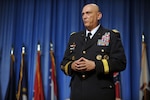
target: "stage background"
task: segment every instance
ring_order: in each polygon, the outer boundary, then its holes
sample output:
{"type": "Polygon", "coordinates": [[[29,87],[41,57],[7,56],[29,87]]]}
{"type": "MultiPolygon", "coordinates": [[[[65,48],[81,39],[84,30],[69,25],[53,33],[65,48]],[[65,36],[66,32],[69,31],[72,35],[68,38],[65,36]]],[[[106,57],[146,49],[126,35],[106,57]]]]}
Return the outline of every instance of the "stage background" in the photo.
{"type": "Polygon", "coordinates": [[[47,90],[49,86],[48,81],[48,69],[50,65],[49,62],[50,58],[49,53],[50,47],[49,45],[51,41],[54,45],[54,49],[56,64],[56,68],[58,85],[59,95],[59,100],[64,100],[68,98],[70,94],[69,85],[70,78],[64,75],[60,68],[60,63],[63,57],[66,46],[71,32],[75,32],[84,29],[82,22],[81,13],[83,5],[90,3],[95,3],[99,5],[103,14],[103,16],[100,22],[104,27],[111,29],[115,29],[119,30],[121,35],[122,41],[127,59],[127,66],[125,71],[121,72],[122,96],[123,100],[139,100],[139,92],[140,72],[141,50],[141,38],[143,31],[145,35],[145,41],[147,45],[148,63],[150,62],[150,12],[150,0],[1,0],[0,3],[0,99],[3,100],[4,99],[9,78],[10,60],[10,50],[13,44],[14,52],[16,59],[15,65],[16,77],[18,80],[19,75],[21,55],[21,50],[23,45],[25,46],[26,50],[27,63],[28,71],[28,90],[29,100],[31,100],[33,95],[33,88],[36,63],[37,43],[40,42],[41,46],[41,62],[42,64],[41,69],[44,87],[44,91],[46,99],[51,95],[47,90]]]}

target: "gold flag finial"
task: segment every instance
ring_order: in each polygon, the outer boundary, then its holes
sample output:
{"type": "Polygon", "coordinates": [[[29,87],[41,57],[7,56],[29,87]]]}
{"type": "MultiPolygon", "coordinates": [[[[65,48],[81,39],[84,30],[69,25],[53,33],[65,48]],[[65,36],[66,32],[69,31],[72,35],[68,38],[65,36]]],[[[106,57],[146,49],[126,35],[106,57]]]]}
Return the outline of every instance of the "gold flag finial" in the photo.
{"type": "Polygon", "coordinates": [[[22,54],[25,54],[25,46],[22,46],[22,54]]]}
{"type": "Polygon", "coordinates": [[[12,56],[14,53],[14,48],[12,46],[10,53],[12,56]]]}
{"type": "Polygon", "coordinates": [[[143,33],[142,36],[142,42],[144,42],[144,38],[145,38],[143,33]]]}
{"type": "Polygon", "coordinates": [[[37,51],[40,51],[41,47],[40,49],[40,43],[38,43],[37,46],[37,51]]]}
{"type": "Polygon", "coordinates": [[[50,50],[54,51],[53,50],[53,45],[54,44],[50,43],[50,50]]]}

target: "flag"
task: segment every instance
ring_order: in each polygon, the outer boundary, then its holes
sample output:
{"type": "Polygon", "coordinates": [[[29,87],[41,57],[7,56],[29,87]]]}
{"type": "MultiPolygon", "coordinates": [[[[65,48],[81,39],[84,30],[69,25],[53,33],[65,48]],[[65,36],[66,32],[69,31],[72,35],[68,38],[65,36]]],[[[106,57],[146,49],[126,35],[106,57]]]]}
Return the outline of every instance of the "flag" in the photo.
{"type": "Polygon", "coordinates": [[[14,68],[15,58],[14,54],[14,50],[12,47],[11,51],[10,60],[10,69],[9,76],[9,80],[6,92],[5,99],[6,100],[15,100],[16,96],[15,94],[16,90],[15,89],[16,85],[15,82],[16,84],[15,80],[16,81],[14,68]]]}
{"type": "Polygon", "coordinates": [[[41,60],[40,55],[41,57],[40,50],[40,44],[38,44],[37,53],[36,69],[34,83],[34,95],[33,99],[36,100],[44,100],[44,93],[42,81],[41,67],[41,60]]]}
{"type": "Polygon", "coordinates": [[[148,63],[147,58],[146,45],[144,41],[144,37],[141,39],[143,39],[142,44],[142,48],[141,63],[141,68],[140,83],[140,94],[139,92],[140,96],[140,100],[150,100],[150,85],[149,74],[148,63]]]}
{"type": "Polygon", "coordinates": [[[17,90],[16,99],[19,100],[28,100],[28,77],[27,68],[25,60],[25,48],[23,45],[22,49],[21,60],[20,70],[19,75],[18,87],[17,90]]]}
{"type": "Polygon", "coordinates": [[[53,48],[53,44],[50,44],[51,50],[50,48],[50,52],[51,66],[51,71],[50,69],[51,73],[51,100],[58,100],[58,95],[57,86],[56,73],[55,59],[54,54],[53,48]]]}
{"type": "Polygon", "coordinates": [[[121,100],[121,91],[120,78],[120,73],[119,72],[115,72],[113,75],[115,85],[115,89],[116,99],[114,100],[121,100]]]}

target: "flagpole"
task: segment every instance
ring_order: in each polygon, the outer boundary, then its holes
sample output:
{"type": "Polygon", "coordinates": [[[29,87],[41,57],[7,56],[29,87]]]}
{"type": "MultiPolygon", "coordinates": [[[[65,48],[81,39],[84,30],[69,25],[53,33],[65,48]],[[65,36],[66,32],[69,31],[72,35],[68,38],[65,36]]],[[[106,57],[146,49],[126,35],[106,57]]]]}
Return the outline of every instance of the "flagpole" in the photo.
{"type": "MultiPolygon", "coordinates": [[[[146,89],[144,89],[144,100],[147,100],[146,95],[146,89]]],[[[145,41],[144,40],[145,38],[143,33],[142,36],[142,42],[144,43],[145,41]]],[[[145,45],[146,44],[144,44],[144,45],[145,45]]]]}
{"type": "MultiPolygon", "coordinates": [[[[146,89],[144,89],[144,100],[148,100],[146,98],[146,89]]],[[[143,32],[142,37],[142,42],[144,43],[145,41],[145,37],[143,32]]],[[[145,45],[146,44],[144,44],[144,45],[145,45]]],[[[146,49],[146,48],[145,47],[145,49],[146,49]]]]}

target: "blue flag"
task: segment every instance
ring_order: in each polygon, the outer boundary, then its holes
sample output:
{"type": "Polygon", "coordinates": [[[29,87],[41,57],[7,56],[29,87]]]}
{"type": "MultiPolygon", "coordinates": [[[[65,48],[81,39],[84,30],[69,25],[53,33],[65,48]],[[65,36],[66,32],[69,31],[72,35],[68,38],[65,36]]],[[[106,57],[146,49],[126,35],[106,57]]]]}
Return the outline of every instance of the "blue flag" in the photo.
{"type": "MultiPolygon", "coordinates": [[[[15,95],[16,89],[15,91],[16,84],[15,86],[16,82],[14,81],[16,81],[14,68],[15,58],[14,54],[12,53],[11,52],[10,61],[10,72],[9,79],[8,86],[6,91],[5,100],[15,100],[15,95]]],[[[12,52],[13,52],[13,51],[12,50],[12,52]]]]}

